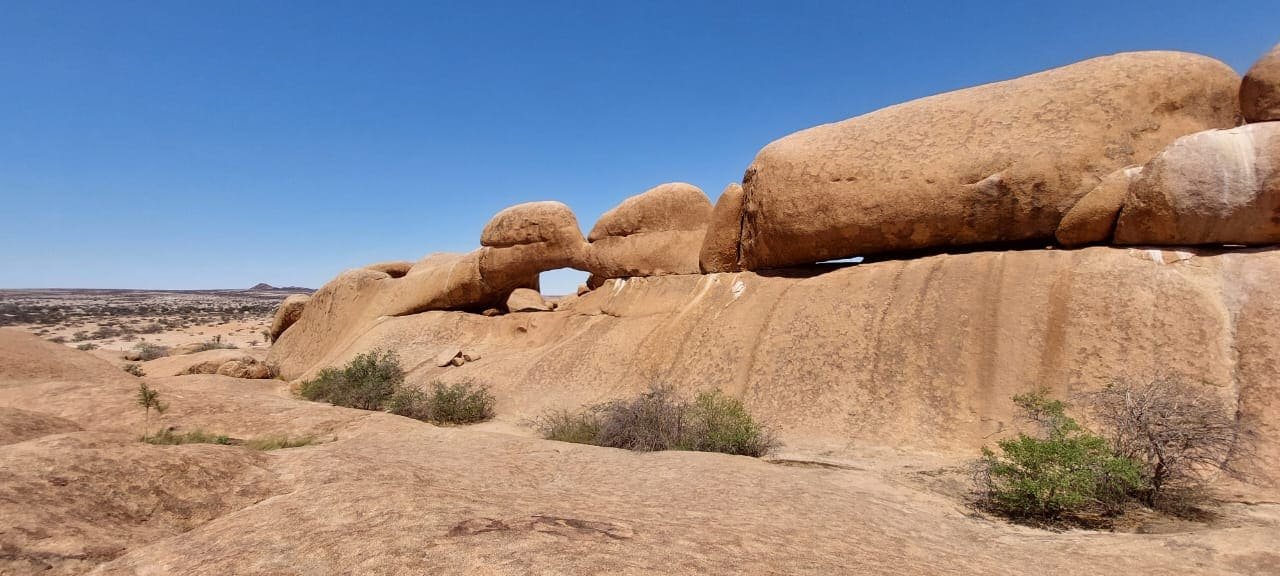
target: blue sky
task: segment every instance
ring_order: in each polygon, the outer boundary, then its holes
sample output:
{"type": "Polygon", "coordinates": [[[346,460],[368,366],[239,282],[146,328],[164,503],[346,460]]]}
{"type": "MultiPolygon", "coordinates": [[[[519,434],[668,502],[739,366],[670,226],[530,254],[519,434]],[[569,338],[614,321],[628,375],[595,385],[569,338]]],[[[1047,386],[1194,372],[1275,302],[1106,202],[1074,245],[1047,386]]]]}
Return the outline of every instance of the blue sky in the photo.
{"type": "MultiPolygon", "coordinates": [[[[491,214],[517,202],[555,198],[571,205],[585,229],[620,200],[664,181],[687,181],[702,187],[714,200],[725,185],[738,180],[760,147],[791,132],[929,94],[1004,79],[1104,54],[1139,49],[1175,49],[1214,55],[1242,72],[1280,38],[1280,11],[1270,2],[730,2],[404,2],[78,2],[0,2],[0,287],[81,287],[190,288],[245,287],[260,282],[317,287],[345,268],[388,259],[416,259],[433,251],[470,251],[491,214]]],[[[543,278],[546,293],[571,291],[583,275],[562,272],[543,278]]]]}

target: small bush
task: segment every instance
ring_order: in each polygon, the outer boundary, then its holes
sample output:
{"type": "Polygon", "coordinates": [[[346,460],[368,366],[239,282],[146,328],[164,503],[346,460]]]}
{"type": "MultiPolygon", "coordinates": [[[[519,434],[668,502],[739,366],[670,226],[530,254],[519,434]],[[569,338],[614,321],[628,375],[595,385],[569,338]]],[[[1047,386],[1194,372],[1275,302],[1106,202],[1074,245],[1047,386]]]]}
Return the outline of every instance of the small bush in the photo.
{"type": "Polygon", "coordinates": [[[145,371],[139,364],[135,363],[126,363],[122,369],[126,372],[137,377],[141,377],[145,376],[145,371]]]}
{"type": "Polygon", "coordinates": [[[198,430],[191,431],[184,433],[176,433],[169,429],[165,429],[153,435],[143,437],[143,441],[151,444],[162,445],[205,444],[232,445],[232,439],[225,435],[217,435],[198,430]]]}
{"type": "Polygon", "coordinates": [[[326,401],[334,405],[371,410],[380,410],[404,382],[404,373],[394,352],[373,351],[357,356],[342,369],[328,368],[321,371],[315,379],[300,384],[299,393],[303,398],[315,401],[326,401]]]}
{"type": "Polygon", "coordinates": [[[1093,416],[1101,425],[1116,452],[1140,463],[1147,481],[1145,490],[1137,496],[1147,505],[1176,511],[1194,506],[1206,497],[1203,488],[1210,475],[1219,472],[1234,472],[1230,465],[1233,451],[1238,458],[1248,452],[1243,442],[1238,442],[1240,431],[1235,415],[1222,401],[1204,393],[1203,387],[1170,380],[1157,380],[1144,384],[1113,383],[1103,390],[1084,396],[1093,416]]]}
{"type": "Polygon", "coordinates": [[[690,449],[697,451],[714,452],[759,457],[770,451],[778,443],[772,433],[754,420],[740,400],[726,396],[718,391],[700,393],[689,407],[687,421],[690,449]]]}
{"type": "Polygon", "coordinates": [[[63,336],[55,336],[49,339],[50,342],[60,344],[65,344],[68,340],[63,336]]]}
{"type": "Polygon", "coordinates": [[[168,347],[152,343],[144,342],[139,342],[134,348],[138,351],[140,360],[147,361],[163,357],[168,356],[169,351],[168,347]]]}
{"type": "Polygon", "coordinates": [[[86,342],[76,346],[77,349],[83,351],[88,351],[93,350],[98,348],[97,344],[90,342],[86,342]]]}
{"type": "Polygon", "coordinates": [[[249,448],[262,451],[267,451],[305,446],[317,443],[317,439],[313,436],[302,436],[292,437],[287,434],[273,434],[250,439],[243,444],[249,448]]]}
{"type": "Polygon", "coordinates": [[[640,451],[685,450],[692,449],[691,443],[687,442],[686,418],[687,404],[677,396],[671,387],[657,386],[632,399],[614,401],[599,408],[600,420],[598,445],[640,451]]]}
{"type": "Polygon", "coordinates": [[[387,402],[387,409],[394,414],[440,424],[466,424],[484,421],[493,418],[495,400],[485,386],[478,386],[468,380],[449,385],[439,382],[432,383],[430,393],[413,388],[400,387],[387,402]]]}
{"type": "Polygon", "coordinates": [[[544,438],[558,441],[583,444],[597,444],[600,432],[600,422],[599,411],[595,409],[588,409],[581,412],[574,412],[566,410],[553,410],[543,415],[535,421],[535,427],[540,430],[544,438]]]}
{"type": "Polygon", "coordinates": [[[220,341],[215,341],[211,340],[209,341],[201,342],[194,348],[194,352],[200,352],[221,349],[237,349],[236,345],[229,343],[223,343],[220,341]]]}
{"type": "Polygon", "coordinates": [[[1135,460],[1116,454],[1104,438],[1090,433],[1065,414],[1066,405],[1060,401],[1048,399],[1045,389],[1013,398],[1028,419],[1039,426],[1038,436],[1022,434],[999,442],[1000,455],[984,447],[977,478],[984,493],[984,502],[989,508],[1013,517],[1054,519],[1062,515],[1091,512],[1114,513],[1119,511],[1130,494],[1145,487],[1141,465],[1135,460]]]}
{"type": "Polygon", "coordinates": [[[580,412],[550,411],[533,423],[547,439],[641,451],[686,450],[723,453],[758,457],[766,454],[778,445],[775,436],[765,427],[754,420],[741,402],[718,391],[699,393],[692,402],[685,401],[670,387],[656,386],[636,397],[588,407],[580,412]]]}

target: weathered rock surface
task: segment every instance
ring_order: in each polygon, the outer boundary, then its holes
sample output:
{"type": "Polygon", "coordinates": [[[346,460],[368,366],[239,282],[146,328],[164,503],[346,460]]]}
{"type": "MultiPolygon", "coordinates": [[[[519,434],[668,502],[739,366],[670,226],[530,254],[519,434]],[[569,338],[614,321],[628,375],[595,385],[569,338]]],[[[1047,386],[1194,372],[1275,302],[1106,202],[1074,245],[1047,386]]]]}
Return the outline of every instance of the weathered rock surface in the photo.
{"type": "Polygon", "coordinates": [[[247,361],[241,359],[227,361],[218,367],[216,374],[233,378],[248,379],[263,379],[271,377],[271,372],[268,366],[255,360],[247,361]]]}
{"type": "Polygon", "coordinates": [[[403,277],[413,266],[413,262],[403,261],[388,261],[365,266],[365,269],[382,272],[394,278],[403,277]]]}
{"type": "Polygon", "coordinates": [[[1251,122],[1280,121],[1280,44],[1277,44],[1251,67],[1242,80],[1240,88],[1240,101],[1242,113],[1246,121],[1251,122]]]}
{"type": "MultiPolygon", "coordinates": [[[[1265,504],[1229,512],[1223,524],[1174,533],[1048,532],[973,517],[963,497],[964,460],[912,452],[912,445],[850,454],[850,439],[840,437],[812,452],[790,451],[775,461],[684,452],[646,454],[518,437],[486,430],[437,427],[387,414],[345,409],[288,397],[283,383],[200,376],[153,380],[171,404],[159,425],[184,425],[246,438],[268,433],[323,434],[322,444],[261,454],[240,446],[151,446],[135,441],[143,416],[131,404],[137,380],[115,381],[117,369],[95,358],[96,365],[66,373],[57,365],[31,370],[31,364],[85,354],[9,330],[0,330],[0,406],[46,412],[75,422],[87,431],[49,434],[0,448],[0,515],[12,529],[0,531],[0,571],[18,573],[99,574],[415,573],[772,573],[833,574],[853,566],[871,575],[945,572],[960,574],[1032,573],[1085,574],[1120,571],[1130,574],[1253,575],[1272,567],[1278,522],[1265,504]],[[3,365],[11,348],[26,356],[26,367],[15,371],[3,365]],[[683,517],[716,519],[690,523],[683,517]]],[[[566,341],[578,352],[582,341],[604,337],[617,347],[617,322],[635,329],[656,296],[666,301],[646,342],[664,336],[694,295],[677,291],[707,280],[684,276],[629,280],[613,302],[625,316],[580,317],[588,330],[566,341]]],[[[990,411],[1007,380],[935,396],[902,380],[899,388],[873,387],[856,400],[882,407],[882,419],[923,420],[958,396],[975,400],[976,413],[954,408],[960,419],[995,427],[990,411]]],[[[538,379],[522,385],[572,406],[601,397],[599,382],[586,397],[576,378],[563,390],[556,381],[538,379]]],[[[788,384],[788,403],[807,406],[830,393],[824,381],[788,384]]],[[[560,359],[549,342],[523,344],[524,354],[539,348],[546,361],[528,370],[538,376],[560,359]]],[[[739,300],[751,297],[774,279],[743,273],[739,300]]],[[[521,385],[494,381],[501,411],[517,408],[509,393],[521,385]]],[[[786,406],[766,402],[757,389],[736,390],[760,411],[786,406]]],[[[931,307],[927,300],[904,298],[890,318],[931,307]]],[[[720,305],[734,301],[719,284],[700,297],[720,305]]],[[[450,369],[462,378],[487,373],[487,362],[450,369]]],[[[434,312],[393,321],[459,318],[474,315],[434,312]]],[[[524,324],[530,339],[542,339],[555,327],[524,324]]],[[[1240,309],[1243,319],[1264,320],[1271,308],[1240,309]]],[[[1276,389],[1251,389],[1252,400],[1274,401],[1276,389]]],[[[1251,342],[1267,342],[1247,321],[1239,326],[1251,342]]],[[[904,269],[899,276],[921,289],[921,272],[904,269]]],[[[1243,364],[1254,377],[1275,364],[1243,364]]],[[[938,275],[963,273],[959,266],[941,266],[938,275]]],[[[1266,350],[1248,349],[1250,363],[1266,350]]],[[[811,295],[818,285],[791,289],[811,295]]],[[[502,351],[504,365],[516,359],[502,351]]]]}
{"type": "Polygon", "coordinates": [[[728,272],[738,271],[738,253],[741,237],[741,228],[744,205],[744,193],[741,184],[733,183],[726,187],[714,207],[700,252],[700,268],[703,273],[728,272]]]}
{"type": "Polygon", "coordinates": [[[520,288],[513,291],[506,301],[506,308],[510,312],[549,311],[552,309],[538,291],[524,288],[520,288]]]}
{"type": "Polygon", "coordinates": [[[276,310],[269,332],[270,341],[274,342],[290,327],[300,318],[305,307],[311,298],[309,295],[295,294],[286,298],[276,310]]]}
{"type": "Polygon", "coordinates": [[[1109,242],[1113,235],[1117,219],[1129,192],[1130,185],[1142,171],[1141,166],[1130,166],[1118,170],[1105,177],[1097,186],[1077,202],[1063,218],[1058,227],[1055,236],[1059,243],[1070,246],[1109,242]]]}
{"type": "Polygon", "coordinates": [[[699,273],[699,253],[712,210],[711,202],[699,188],[686,183],[670,183],[660,185],[626,200],[603,215],[597,222],[588,236],[589,244],[580,268],[601,279],[699,273]]]}
{"type": "Polygon", "coordinates": [[[886,108],[848,120],[804,130],[771,143],[761,151],[744,176],[745,207],[740,261],[747,270],[794,265],[867,254],[963,245],[1020,242],[1052,238],[1063,215],[1104,176],[1123,166],[1144,163],[1179,136],[1213,128],[1228,128],[1237,124],[1239,77],[1229,66],[1207,57],[1177,52],[1141,52],[1106,56],[1012,80],[938,95],[886,108]]]}
{"type": "Polygon", "coordinates": [[[266,355],[265,351],[252,349],[214,349],[183,355],[162,357],[143,363],[142,367],[147,375],[153,377],[162,377],[197,374],[217,374],[228,363],[237,363],[245,368],[256,365],[262,366],[247,372],[243,370],[239,373],[264,374],[259,376],[235,376],[243,378],[263,378],[270,377],[270,370],[260,362],[266,355]]]}
{"type": "MultiPolygon", "coordinates": [[[[491,317],[438,311],[335,328],[332,337],[298,346],[287,336],[270,351],[284,378],[302,378],[373,348],[395,349],[411,366],[436,354],[442,342],[483,352],[485,363],[452,369],[449,374],[492,383],[499,397],[527,417],[606,394],[627,394],[662,381],[690,390],[718,388],[743,397],[753,411],[799,436],[971,452],[1014,421],[1011,396],[1039,383],[1065,395],[1121,379],[1139,382],[1159,375],[1205,383],[1235,402],[1246,394],[1268,399],[1277,392],[1267,371],[1280,357],[1280,329],[1270,308],[1280,306],[1280,250],[1197,252],[1095,247],[1069,251],[1037,250],[936,255],[912,260],[874,262],[811,276],[740,273],[613,280],[579,298],[570,311],[491,317]]],[[[1270,478],[1280,479],[1280,428],[1266,419],[1277,408],[1260,399],[1238,408],[1262,442],[1270,478]]],[[[422,384],[441,375],[434,367],[410,372],[410,381],[422,384]]]]}
{"type": "Polygon", "coordinates": [[[1121,244],[1195,245],[1204,244],[1270,244],[1280,242],[1280,121],[1247,125],[1227,130],[1205,131],[1180,138],[1148,163],[1132,186],[1116,225],[1115,242],[1121,244]]]}
{"type": "MultiPolygon", "coordinates": [[[[866,574],[933,573],[943,564],[949,573],[1098,573],[1259,574],[1271,569],[1279,521],[1266,505],[1232,505],[1222,523],[1169,533],[1047,532],[976,518],[964,502],[965,464],[980,444],[1013,432],[1008,395],[1045,381],[1066,394],[1114,374],[1206,374],[1209,385],[1237,403],[1250,436],[1262,442],[1263,472],[1274,474],[1279,389],[1274,385],[1280,257],[1267,251],[1160,257],[1143,250],[1089,248],[1083,250],[947,256],[864,265],[810,278],[767,277],[751,273],[614,280],[583,298],[578,312],[486,318],[458,312],[432,312],[377,322],[356,344],[396,344],[411,369],[410,380],[478,378],[495,392],[502,421],[480,429],[437,427],[383,413],[350,410],[290,397],[284,383],[198,376],[151,380],[171,406],[152,426],[179,426],[251,438],[262,434],[321,435],[323,444],[262,454],[240,446],[151,446],[135,441],[143,416],[132,403],[138,380],[87,354],[9,330],[0,330],[0,407],[39,412],[72,422],[86,431],[55,431],[0,448],[0,515],[12,530],[0,530],[0,572],[93,574],[428,573],[516,572],[525,573],[840,573],[853,564],[866,574]],[[788,449],[775,461],[684,452],[639,454],[493,433],[547,407],[566,408],[629,394],[659,378],[690,390],[716,382],[782,430],[788,449]],[[459,334],[485,347],[485,361],[451,368],[415,367],[413,352],[459,334]],[[929,452],[936,446],[964,446],[953,456],[929,452]],[[1238,353],[1235,369],[1220,363],[1238,353]]],[[[1258,491],[1250,500],[1275,501],[1274,492],[1258,491]]]]}

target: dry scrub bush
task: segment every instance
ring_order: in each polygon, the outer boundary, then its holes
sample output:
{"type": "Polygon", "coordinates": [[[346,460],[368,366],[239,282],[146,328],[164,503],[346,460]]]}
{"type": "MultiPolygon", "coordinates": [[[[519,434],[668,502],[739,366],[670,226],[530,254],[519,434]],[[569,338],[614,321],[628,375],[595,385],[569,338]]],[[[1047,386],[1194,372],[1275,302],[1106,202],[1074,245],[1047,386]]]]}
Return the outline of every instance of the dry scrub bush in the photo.
{"type": "Polygon", "coordinates": [[[163,357],[168,356],[169,350],[167,347],[153,343],[141,342],[133,347],[138,351],[140,360],[147,361],[163,357]]]}
{"type": "Polygon", "coordinates": [[[1217,472],[1234,472],[1230,465],[1231,456],[1240,457],[1246,450],[1240,439],[1240,430],[1234,414],[1222,401],[1204,392],[1202,387],[1166,379],[1160,379],[1144,384],[1115,383],[1100,391],[1083,396],[1092,416],[1103,428],[1114,450],[1121,455],[1141,463],[1147,483],[1147,487],[1136,495],[1145,505],[1175,510],[1192,506],[1205,498],[1203,486],[1217,472]]]}
{"type": "Polygon", "coordinates": [[[169,429],[165,429],[153,435],[144,436],[142,440],[146,443],[160,445],[205,444],[232,445],[232,441],[228,436],[208,433],[201,430],[196,430],[183,433],[177,433],[169,429]]]}
{"type": "Polygon", "coordinates": [[[305,446],[318,443],[318,440],[313,436],[308,435],[304,436],[291,436],[287,434],[271,434],[250,439],[245,441],[244,445],[251,449],[262,451],[267,451],[305,446]]]}
{"type": "Polygon", "coordinates": [[[724,395],[718,391],[699,393],[691,403],[682,398],[670,387],[656,386],[637,397],[591,406],[577,412],[558,410],[547,412],[533,423],[547,439],[642,451],[681,450],[716,452],[760,457],[769,452],[777,443],[772,433],[753,419],[739,400],[724,395]]]}
{"type": "Polygon", "coordinates": [[[494,415],[494,405],[496,401],[486,386],[477,385],[470,381],[463,381],[449,385],[437,381],[432,383],[429,391],[406,387],[400,387],[387,402],[387,408],[391,413],[437,424],[466,424],[480,422],[491,419],[494,415]]]}

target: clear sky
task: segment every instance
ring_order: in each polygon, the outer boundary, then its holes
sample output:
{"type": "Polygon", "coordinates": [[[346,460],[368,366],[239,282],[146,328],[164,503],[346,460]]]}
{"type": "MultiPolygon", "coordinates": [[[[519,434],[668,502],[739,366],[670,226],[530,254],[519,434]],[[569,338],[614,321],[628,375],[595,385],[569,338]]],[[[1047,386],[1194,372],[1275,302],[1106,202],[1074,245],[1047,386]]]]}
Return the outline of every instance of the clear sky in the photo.
{"type": "MultiPolygon", "coordinates": [[[[571,205],[584,229],[624,198],[666,181],[691,181],[715,199],[726,184],[737,181],[760,147],[791,132],[929,94],[1017,76],[1103,54],[1140,49],[1174,49],[1213,55],[1242,72],[1280,38],[1280,8],[1275,1],[1041,2],[591,1],[445,2],[119,1],[0,1],[0,287],[236,288],[260,282],[317,287],[343,269],[377,261],[418,258],[433,251],[471,251],[491,214],[512,203],[553,198],[571,205]]],[[[564,273],[544,276],[544,292],[568,292],[586,275],[564,273]]]]}

